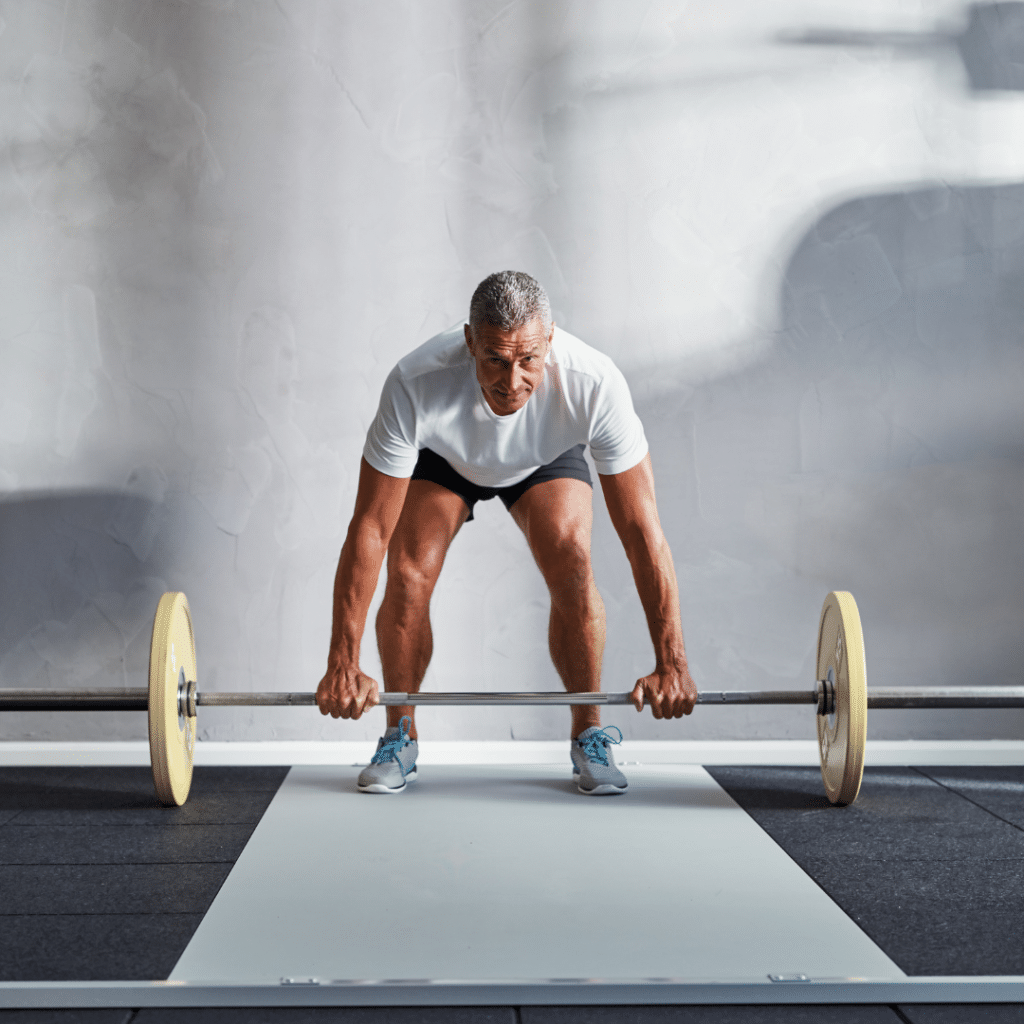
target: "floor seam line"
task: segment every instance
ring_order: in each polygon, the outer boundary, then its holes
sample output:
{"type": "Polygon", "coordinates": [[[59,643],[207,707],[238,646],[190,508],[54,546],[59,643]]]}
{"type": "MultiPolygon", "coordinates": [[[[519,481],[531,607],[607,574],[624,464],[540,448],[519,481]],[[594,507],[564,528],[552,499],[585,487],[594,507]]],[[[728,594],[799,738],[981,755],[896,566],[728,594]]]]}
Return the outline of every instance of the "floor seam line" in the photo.
{"type": "Polygon", "coordinates": [[[70,916],[93,917],[109,917],[113,916],[140,917],[165,916],[203,916],[209,908],[207,910],[181,911],[155,911],[121,912],[117,911],[79,912],[72,911],[60,912],[29,912],[14,914],[4,914],[0,917],[21,919],[31,917],[66,917],[70,916]]]}
{"type": "Polygon", "coordinates": [[[1024,827],[1021,826],[1007,819],[953,788],[927,774],[920,767],[914,766],[921,775],[947,791],[957,796],[980,809],[994,818],[1006,824],[1020,832],[1024,832],[1024,827]]]}
{"type": "Polygon", "coordinates": [[[168,865],[173,866],[199,866],[210,864],[234,863],[234,860],[176,860],[174,861],[119,861],[115,862],[95,861],[76,861],[28,862],[0,862],[0,867],[5,866],[114,866],[119,867],[168,865]]]}

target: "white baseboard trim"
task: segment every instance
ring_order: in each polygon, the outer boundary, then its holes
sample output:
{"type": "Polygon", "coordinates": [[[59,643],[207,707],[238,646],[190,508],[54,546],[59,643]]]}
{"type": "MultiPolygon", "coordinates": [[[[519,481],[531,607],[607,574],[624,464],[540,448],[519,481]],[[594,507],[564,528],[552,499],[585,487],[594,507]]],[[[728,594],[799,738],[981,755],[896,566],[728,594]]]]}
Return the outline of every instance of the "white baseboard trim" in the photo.
{"type": "MultiPolygon", "coordinates": [[[[818,765],[817,743],[813,740],[635,741],[625,741],[615,750],[618,763],[723,765],[728,764],[771,765],[818,765]]],[[[215,742],[198,742],[195,761],[198,766],[219,765],[349,765],[367,763],[377,746],[374,741],[307,741],[215,742]]],[[[1024,765],[1024,741],[999,740],[977,741],[920,740],[894,741],[879,740],[867,742],[866,762],[868,766],[929,765],[1024,765]]],[[[145,741],[67,742],[0,741],[0,766],[125,766],[149,764],[149,747],[145,741]]],[[[568,741],[429,741],[421,744],[419,764],[568,764],[568,741]]]]}

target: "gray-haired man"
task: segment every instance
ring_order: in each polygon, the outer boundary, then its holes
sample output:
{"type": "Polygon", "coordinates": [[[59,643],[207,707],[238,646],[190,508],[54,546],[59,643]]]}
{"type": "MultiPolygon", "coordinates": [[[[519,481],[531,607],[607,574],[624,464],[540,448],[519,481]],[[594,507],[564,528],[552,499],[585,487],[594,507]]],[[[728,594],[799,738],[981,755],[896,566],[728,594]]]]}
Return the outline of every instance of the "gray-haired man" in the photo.
{"type": "MultiPolygon", "coordinates": [[[[690,714],[698,696],[684,652],[674,565],[658,516],[646,439],[623,376],[610,359],[553,325],[547,294],[531,276],[504,271],[484,279],[472,296],[469,323],[439,334],[401,360],[388,377],[364,450],[355,509],[337,568],[328,668],[316,694],[321,713],[356,719],[378,702],[378,683],[359,668],[360,644],[370,603],[387,552],[387,584],[376,627],[386,691],[418,693],[432,653],[429,601],[448,549],[478,500],[500,497],[527,540],[551,594],[549,641],[552,659],[568,692],[599,691],[605,632],[604,608],[591,569],[592,482],[582,451],[589,444],[612,520],[630,561],[655,648],[655,671],[637,681],[632,697],[638,712],[646,701],[657,719],[690,714]]],[[[597,795],[625,791],[626,781],[616,766],[608,744],[618,742],[600,727],[599,709],[593,705],[572,706],[572,761],[580,792],[597,795]]],[[[358,785],[363,792],[400,792],[416,772],[417,737],[413,706],[387,708],[388,729],[358,785]]]]}

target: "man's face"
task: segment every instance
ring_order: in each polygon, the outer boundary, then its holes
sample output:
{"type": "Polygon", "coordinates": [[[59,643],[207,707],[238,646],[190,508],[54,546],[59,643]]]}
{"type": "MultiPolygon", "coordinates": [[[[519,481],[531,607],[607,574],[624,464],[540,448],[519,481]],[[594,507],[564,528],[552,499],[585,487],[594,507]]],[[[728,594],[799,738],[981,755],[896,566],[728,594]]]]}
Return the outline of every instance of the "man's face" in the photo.
{"type": "Polygon", "coordinates": [[[488,404],[494,413],[500,416],[508,415],[522,408],[543,379],[545,362],[553,336],[554,324],[546,330],[542,321],[537,319],[510,332],[503,331],[485,322],[472,330],[469,325],[465,326],[466,343],[475,361],[477,378],[488,404]]]}

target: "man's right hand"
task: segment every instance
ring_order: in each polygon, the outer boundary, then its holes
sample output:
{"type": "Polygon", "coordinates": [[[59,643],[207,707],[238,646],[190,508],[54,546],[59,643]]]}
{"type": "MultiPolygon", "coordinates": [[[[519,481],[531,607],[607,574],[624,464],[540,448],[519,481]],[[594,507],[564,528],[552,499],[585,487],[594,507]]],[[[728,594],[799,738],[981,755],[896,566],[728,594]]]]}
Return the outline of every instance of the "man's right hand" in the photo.
{"type": "Polygon", "coordinates": [[[319,684],[316,695],[317,704],[322,714],[335,718],[358,719],[366,711],[379,704],[379,685],[373,678],[364,674],[358,667],[350,668],[337,667],[329,669],[319,684]]]}

